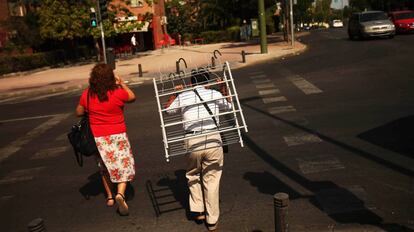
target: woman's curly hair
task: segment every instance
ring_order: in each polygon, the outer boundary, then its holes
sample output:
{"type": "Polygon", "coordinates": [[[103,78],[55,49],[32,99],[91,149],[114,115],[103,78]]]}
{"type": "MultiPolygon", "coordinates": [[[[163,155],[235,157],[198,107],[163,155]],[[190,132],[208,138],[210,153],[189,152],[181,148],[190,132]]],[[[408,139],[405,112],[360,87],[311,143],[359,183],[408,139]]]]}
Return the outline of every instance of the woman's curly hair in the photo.
{"type": "Polygon", "coordinates": [[[112,91],[116,89],[119,86],[117,86],[115,77],[112,69],[109,65],[105,64],[99,64],[95,65],[91,72],[89,80],[90,90],[92,98],[95,94],[98,98],[100,102],[107,101],[108,99],[108,94],[107,96],[108,91],[112,91]]]}

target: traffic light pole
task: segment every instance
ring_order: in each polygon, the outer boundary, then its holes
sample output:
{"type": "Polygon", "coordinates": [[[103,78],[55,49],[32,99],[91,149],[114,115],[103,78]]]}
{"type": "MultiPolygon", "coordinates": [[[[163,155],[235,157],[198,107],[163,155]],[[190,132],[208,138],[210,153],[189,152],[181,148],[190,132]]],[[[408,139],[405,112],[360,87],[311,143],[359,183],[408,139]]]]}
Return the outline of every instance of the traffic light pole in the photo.
{"type": "Polygon", "coordinates": [[[268,52],[267,47],[266,27],[265,12],[264,0],[258,0],[259,17],[260,31],[260,40],[261,54],[266,53],[268,52]]]}
{"type": "Polygon", "coordinates": [[[107,64],[106,50],[105,39],[102,18],[101,10],[100,5],[98,0],[97,2],[97,6],[99,14],[99,24],[101,32],[102,47],[103,51],[104,63],[107,64]]]}
{"type": "Polygon", "coordinates": [[[294,29],[293,14],[293,2],[294,1],[290,0],[290,21],[291,37],[291,46],[294,47],[295,36],[294,33],[294,29]]]}

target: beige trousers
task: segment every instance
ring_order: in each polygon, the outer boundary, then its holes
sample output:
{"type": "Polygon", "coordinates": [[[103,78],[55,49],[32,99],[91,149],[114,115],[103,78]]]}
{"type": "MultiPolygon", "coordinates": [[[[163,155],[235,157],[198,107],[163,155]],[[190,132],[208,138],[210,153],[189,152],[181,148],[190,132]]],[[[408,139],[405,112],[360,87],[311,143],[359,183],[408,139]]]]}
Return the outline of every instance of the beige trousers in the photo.
{"type": "Polygon", "coordinates": [[[186,140],[186,147],[193,150],[188,157],[188,166],[186,174],[190,193],[189,198],[190,211],[195,212],[202,212],[206,211],[206,217],[207,223],[212,224],[216,223],[218,220],[220,212],[219,207],[219,188],[223,165],[223,151],[221,145],[221,139],[219,134],[217,134],[186,140]]]}

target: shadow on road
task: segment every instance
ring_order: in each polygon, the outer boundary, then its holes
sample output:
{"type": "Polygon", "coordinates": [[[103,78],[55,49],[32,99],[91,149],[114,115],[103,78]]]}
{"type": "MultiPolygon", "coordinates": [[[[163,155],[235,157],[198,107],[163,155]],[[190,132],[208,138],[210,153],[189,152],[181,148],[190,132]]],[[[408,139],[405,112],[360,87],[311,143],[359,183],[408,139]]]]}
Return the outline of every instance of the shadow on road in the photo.
{"type": "MultiPolygon", "coordinates": [[[[82,186],[79,190],[79,191],[86,200],[89,200],[92,195],[94,197],[102,194],[106,198],[106,194],[103,185],[100,173],[98,171],[88,177],[89,182],[82,186]]],[[[131,200],[134,198],[135,192],[135,191],[132,185],[128,182],[125,194],[125,196],[127,200],[131,200]]],[[[114,189],[113,192],[114,194],[116,189],[114,189]]],[[[114,183],[114,187],[116,188],[116,186],[114,183]]]]}
{"type": "MultiPolygon", "coordinates": [[[[310,202],[333,219],[340,224],[356,223],[376,226],[386,231],[413,231],[401,225],[384,223],[382,218],[370,210],[365,201],[358,196],[365,192],[362,188],[349,190],[337,185],[330,181],[312,181],[306,178],[274,158],[274,156],[263,149],[251,138],[247,134],[243,133],[243,139],[246,145],[259,157],[264,161],[314,194],[305,197],[289,187],[276,177],[269,173],[255,173],[247,172],[244,176],[245,179],[249,180],[252,185],[258,188],[258,191],[272,195],[281,191],[286,191],[293,199],[302,198],[309,198],[310,202]],[[276,187],[269,187],[272,185],[276,185],[276,187]],[[280,189],[275,188],[280,186],[280,189]]],[[[319,133],[313,130],[270,114],[245,103],[258,98],[253,98],[245,99],[241,101],[242,105],[265,115],[307,132],[317,135],[324,140],[345,149],[386,166],[407,175],[412,175],[412,172],[375,156],[359,149],[343,143],[319,133]]]]}
{"type": "Polygon", "coordinates": [[[366,141],[376,145],[395,152],[410,158],[414,158],[414,119],[414,115],[401,118],[365,132],[358,135],[358,137],[366,141]]]}
{"type": "Polygon", "coordinates": [[[158,217],[162,214],[174,211],[185,209],[186,211],[186,216],[190,221],[190,217],[188,209],[188,192],[187,181],[185,175],[185,170],[176,170],[175,173],[175,179],[168,176],[164,177],[157,181],[155,188],[151,180],[146,181],[146,185],[147,191],[151,200],[156,216],[158,217]]]}

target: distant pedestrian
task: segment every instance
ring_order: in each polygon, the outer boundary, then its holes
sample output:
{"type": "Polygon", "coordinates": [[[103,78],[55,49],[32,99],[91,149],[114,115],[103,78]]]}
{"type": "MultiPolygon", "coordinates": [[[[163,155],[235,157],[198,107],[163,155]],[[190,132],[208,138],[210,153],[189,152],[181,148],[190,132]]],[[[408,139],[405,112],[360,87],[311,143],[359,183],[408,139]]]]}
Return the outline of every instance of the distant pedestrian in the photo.
{"type": "Polygon", "coordinates": [[[120,215],[128,215],[128,207],[125,197],[125,193],[127,182],[133,181],[135,174],[135,163],[131,148],[126,132],[126,128],[123,111],[125,103],[135,101],[135,96],[129,87],[125,85],[121,77],[115,76],[111,67],[105,64],[97,64],[92,70],[89,80],[89,86],[82,94],[75,113],[79,116],[88,113],[92,132],[99,152],[96,156],[106,194],[106,204],[110,207],[117,203],[120,215]],[[113,183],[117,184],[117,191],[114,199],[113,188],[113,183]]]}
{"type": "Polygon", "coordinates": [[[137,41],[134,33],[133,36],[131,38],[132,52],[133,55],[135,55],[137,48],[137,41]]]}
{"type": "MultiPolygon", "coordinates": [[[[231,110],[230,100],[223,99],[223,95],[227,95],[223,89],[221,93],[215,90],[207,89],[200,84],[206,83],[208,80],[205,75],[196,74],[191,77],[191,82],[193,86],[197,86],[194,90],[190,90],[183,92],[177,96],[173,94],[167,102],[166,109],[168,114],[181,113],[184,121],[184,129],[187,135],[194,135],[202,133],[217,131],[216,133],[200,137],[190,138],[185,141],[185,145],[187,150],[191,151],[187,158],[188,164],[186,175],[190,192],[189,201],[190,210],[194,216],[194,220],[206,220],[209,231],[216,231],[220,212],[219,207],[219,188],[223,165],[223,151],[221,138],[217,127],[219,124],[218,117],[212,116],[212,112],[219,113],[219,109],[224,110],[231,110]],[[195,104],[206,100],[209,103],[203,104],[195,104]]],[[[176,89],[183,88],[179,85],[176,89]]]]}

